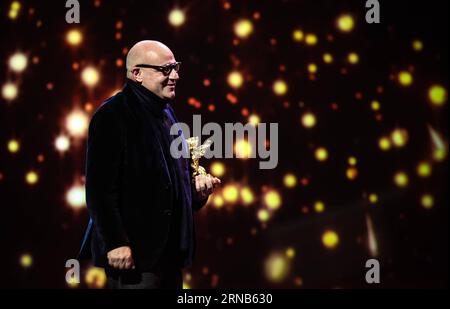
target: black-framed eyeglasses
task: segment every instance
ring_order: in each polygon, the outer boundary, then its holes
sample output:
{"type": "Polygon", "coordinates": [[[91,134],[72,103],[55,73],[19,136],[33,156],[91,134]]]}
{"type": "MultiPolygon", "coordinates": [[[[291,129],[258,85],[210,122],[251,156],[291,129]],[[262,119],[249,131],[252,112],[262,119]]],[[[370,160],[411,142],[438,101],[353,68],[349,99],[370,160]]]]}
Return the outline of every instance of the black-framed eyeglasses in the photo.
{"type": "Polygon", "coordinates": [[[163,66],[159,66],[146,64],[141,64],[135,65],[135,67],[142,68],[152,68],[157,70],[161,72],[166,76],[169,76],[174,69],[178,74],[181,64],[181,62],[177,62],[173,63],[167,64],[163,66]]]}

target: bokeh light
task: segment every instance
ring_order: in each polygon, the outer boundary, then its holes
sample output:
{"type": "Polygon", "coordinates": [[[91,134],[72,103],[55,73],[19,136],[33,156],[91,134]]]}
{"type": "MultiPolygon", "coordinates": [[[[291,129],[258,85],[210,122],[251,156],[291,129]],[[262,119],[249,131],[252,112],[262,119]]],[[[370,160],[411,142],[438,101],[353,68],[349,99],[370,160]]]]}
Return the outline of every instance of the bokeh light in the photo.
{"type": "Polygon", "coordinates": [[[24,268],[29,268],[31,267],[33,263],[33,259],[31,255],[28,253],[22,254],[19,260],[20,265],[24,268]]]}
{"type": "Polygon", "coordinates": [[[89,66],[84,69],[83,70],[81,74],[81,78],[84,84],[89,87],[93,87],[96,86],[100,79],[100,76],[98,71],[96,68],[89,66]]]}
{"type": "Polygon", "coordinates": [[[178,9],[174,9],[172,10],[171,10],[168,16],[169,23],[173,26],[175,27],[179,27],[185,23],[185,18],[186,20],[185,14],[182,10],[178,9]]]}
{"type": "Polygon", "coordinates": [[[402,187],[402,188],[407,186],[409,182],[409,180],[408,175],[404,172],[397,172],[394,176],[394,182],[398,187],[402,187]]]}
{"type": "Polygon", "coordinates": [[[73,46],[77,46],[81,44],[83,40],[83,37],[82,32],[76,29],[72,29],[68,31],[66,35],[66,40],[68,44],[73,46]]]}
{"type": "Polygon", "coordinates": [[[242,75],[241,73],[237,71],[232,71],[228,76],[227,81],[229,85],[233,88],[238,89],[242,86],[244,80],[242,75]]]}
{"type": "Polygon", "coordinates": [[[326,161],[328,158],[328,153],[327,149],[323,147],[320,147],[315,150],[315,156],[316,160],[321,161],[326,161]]]}
{"type": "Polygon", "coordinates": [[[274,210],[277,209],[281,206],[282,202],[282,200],[280,194],[275,190],[270,190],[264,194],[264,202],[267,208],[270,209],[274,210]]]}
{"type": "Polygon", "coordinates": [[[26,173],[25,179],[26,183],[30,185],[34,185],[38,182],[39,178],[39,175],[34,171],[30,171],[26,173]]]}
{"type": "Polygon", "coordinates": [[[211,173],[213,176],[220,177],[224,175],[225,171],[225,165],[221,162],[215,162],[211,164],[211,173]]]}
{"type": "Polygon", "coordinates": [[[75,110],[68,115],[66,119],[66,128],[71,136],[76,137],[84,137],[86,133],[88,126],[88,118],[86,114],[82,111],[80,110],[75,110]]]}
{"type": "Polygon", "coordinates": [[[339,16],[337,20],[337,28],[342,32],[349,32],[353,30],[354,26],[354,20],[352,16],[348,14],[344,14],[344,15],[339,16]]]}
{"type": "Polygon", "coordinates": [[[13,139],[9,141],[7,145],[8,151],[11,153],[17,153],[20,149],[20,142],[18,140],[14,139],[13,139]]]}
{"type": "Polygon", "coordinates": [[[237,21],[234,27],[234,31],[236,35],[237,36],[242,39],[244,39],[248,38],[253,31],[253,25],[251,21],[246,19],[241,20],[237,21]]]}
{"type": "Polygon", "coordinates": [[[265,274],[267,279],[272,282],[277,283],[282,282],[287,276],[289,274],[290,266],[289,260],[286,257],[286,256],[280,253],[272,253],[267,259],[265,263],[265,274]]]}
{"type": "Polygon", "coordinates": [[[2,96],[5,100],[10,101],[15,100],[18,95],[18,88],[16,84],[8,82],[9,83],[5,83],[2,87],[2,96]]]}
{"type": "Polygon", "coordinates": [[[55,143],[54,144],[56,149],[61,152],[65,152],[69,149],[70,145],[70,141],[69,137],[64,135],[60,135],[55,139],[55,143]]]}
{"type": "Polygon", "coordinates": [[[292,188],[296,186],[297,184],[297,178],[294,174],[290,173],[289,173],[284,176],[283,181],[284,185],[288,188],[292,188]]]}
{"type": "Polygon", "coordinates": [[[26,55],[22,53],[18,52],[18,53],[13,54],[9,59],[8,63],[11,70],[15,72],[19,73],[23,72],[26,68],[28,63],[28,59],[26,55]]]}
{"type": "Polygon", "coordinates": [[[306,128],[313,128],[316,124],[316,118],[314,114],[310,112],[309,112],[302,114],[301,121],[302,125],[306,128]]]}
{"type": "Polygon", "coordinates": [[[322,236],[322,242],[325,247],[329,249],[334,249],[338,246],[339,242],[339,237],[337,233],[335,231],[331,230],[328,230],[324,232],[322,236]]]}
{"type": "Polygon", "coordinates": [[[281,80],[278,80],[274,82],[273,86],[273,90],[276,95],[281,96],[285,95],[287,93],[288,87],[285,81],[281,80]]]}
{"type": "Polygon", "coordinates": [[[76,185],[71,188],[70,188],[66,194],[66,201],[70,207],[75,208],[73,209],[78,209],[86,206],[85,193],[86,195],[84,186],[80,185],[76,185]]]}
{"type": "Polygon", "coordinates": [[[447,93],[446,89],[442,86],[438,85],[435,85],[431,86],[428,92],[428,96],[431,103],[435,106],[442,106],[447,100],[447,93]]]}
{"type": "Polygon", "coordinates": [[[421,204],[423,208],[427,209],[431,209],[434,205],[434,199],[432,195],[430,194],[423,194],[421,198],[421,204]]]}
{"type": "Polygon", "coordinates": [[[88,286],[88,287],[93,288],[97,288],[97,289],[105,287],[106,281],[107,280],[105,272],[103,268],[95,267],[90,267],[87,271],[85,277],[85,281],[88,286]]]}
{"type": "Polygon", "coordinates": [[[400,84],[400,85],[405,87],[410,86],[413,82],[413,77],[411,73],[406,71],[400,71],[398,75],[398,81],[400,84]]]}

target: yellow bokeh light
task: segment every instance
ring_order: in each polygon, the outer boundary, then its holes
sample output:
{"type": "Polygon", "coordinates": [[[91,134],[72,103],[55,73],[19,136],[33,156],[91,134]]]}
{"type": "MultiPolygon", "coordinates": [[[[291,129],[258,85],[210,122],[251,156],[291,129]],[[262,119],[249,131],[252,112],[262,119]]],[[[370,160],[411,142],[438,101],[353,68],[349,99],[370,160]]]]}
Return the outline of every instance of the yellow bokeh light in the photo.
{"type": "Polygon", "coordinates": [[[171,10],[168,16],[168,20],[171,25],[175,27],[178,27],[184,24],[185,20],[186,19],[185,14],[182,10],[178,9],[174,9],[172,10],[171,10]]]}
{"type": "Polygon", "coordinates": [[[258,219],[262,222],[267,222],[270,218],[270,212],[269,214],[268,210],[264,209],[260,209],[257,213],[257,215],[258,219]]]}
{"type": "Polygon", "coordinates": [[[289,272],[290,267],[289,262],[285,255],[278,253],[274,253],[265,261],[265,274],[267,279],[275,283],[278,283],[284,280],[287,276],[289,272]]]}
{"type": "Polygon", "coordinates": [[[227,184],[223,189],[222,193],[223,197],[226,202],[232,203],[236,202],[239,196],[239,191],[237,186],[233,184],[227,184]]]}
{"type": "Polygon", "coordinates": [[[244,39],[248,37],[253,31],[253,25],[251,21],[246,19],[245,19],[238,21],[234,26],[234,31],[237,37],[244,39]]]}
{"type": "Polygon", "coordinates": [[[183,282],[182,289],[191,289],[191,287],[189,283],[185,282],[183,282]]]}
{"type": "Polygon", "coordinates": [[[399,187],[405,187],[408,185],[409,181],[408,175],[406,173],[402,172],[397,172],[394,176],[394,183],[399,187]]]}
{"type": "Polygon", "coordinates": [[[422,206],[426,209],[431,209],[434,205],[434,199],[432,195],[428,194],[424,194],[421,198],[421,202],[422,206]]]}
{"type": "Polygon", "coordinates": [[[393,145],[397,147],[404,147],[406,144],[408,140],[408,132],[404,129],[395,129],[391,134],[391,140],[393,145]]]}
{"type": "Polygon", "coordinates": [[[348,164],[351,166],[355,166],[357,163],[357,159],[354,157],[352,156],[348,158],[348,164]]]}
{"type": "Polygon", "coordinates": [[[18,1],[13,1],[11,4],[10,9],[8,15],[9,18],[14,20],[15,19],[17,18],[21,8],[21,3],[18,1]]]}
{"type": "Polygon", "coordinates": [[[431,175],[432,171],[432,166],[427,162],[420,162],[417,167],[417,174],[421,177],[428,177],[431,175]]]}
{"type": "Polygon", "coordinates": [[[329,53],[325,53],[323,56],[323,61],[328,64],[329,64],[333,62],[333,56],[329,53]]]}
{"type": "Polygon", "coordinates": [[[447,90],[442,86],[438,85],[434,85],[432,86],[431,86],[428,92],[428,97],[431,103],[436,106],[442,106],[447,100],[447,90]]]}
{"type": "Polygon", "coordinates": [[[357,64],[359,61],[359,55],[357,53],[351,52],[353,53],[349,53],[348,58],[348,62],[351,64],[357,64]]]}
{"type": "Polygon", "coordinates": [[[215,194],[213,197],[212,201],[214,206],[216,207],[214,208],[222,208],[224,205],[224,200],[222,196],[220,195],[215,194]]]}
{"type": "Polygon", "coordinates": [[[374,193],[372,193],[369,195],[369,199],[370,203],[374,204],[377,203],[378,199],[378,195],[374,193]]]}
{"type": "Polygon", "coordinates": [[[313,63],[309,64],[307,68],[308,68],[308,72],[312,74],[316,73],[318,69],[317,65],[313,63]]]}
{"type": "Polygon", "coordinates": [[[322,236],[322,242],[325,247],[329,249],[333,249],[336,248],[339,243],[339,238],[338,234],[334,231],[330,230],[328,230],[324,232],[322,236]]]}
{"type": "Polygon", "coordinates": [[[244,205],[248,205],[254,202],[254,196],[252,190],[248,187],[243,187],[242,189],[241,187],[240,193],[241,199],[244,205]]]}
{"type": "Polygon", "coordinates": [[[268,208],[273,210],[277,209],[281,206],[282,200],[280,195],[277,191],[273,190],[270,190],[264,194],[264,202],[267,207],[268,208]]]}
{"type": "Polygon", "coordinates": [[[2,96],[5,100],[10,101],[14,100],[18,95],[18,87],[13,83],[8,82],[4,84],[2,88],[2,96]]]}
{"type": "Polygon", "coordinates": [[[75,137],[80,137],[84,136],[88,127],[88,118],[86,114],[82,111],[74,111],[67,116],[66,121],[66,127],[69,132],[69,134],[75,137]]]}
{"type": "Polygon", "coordinates": [[[417,51],[421,51],[423,48],[423,42],[419,40],[414,40],[412,43],[413,50],[417,51]]]}
{"type": "Polygon", "coordinates": [[[228,84],[233,88],[237,89],[241,87],[243,83],[244,80],[242,75],[241,73],[237,71],[232,71],[234,72],[229,73],[227,80],[228,84]]]}
{"type": "Polygon", "coordinates": [[[70,146],[70,141],[68,137],[64,135],[60,135],[55,139],[55,143],[54,144],[56,149],[61,152],[64,152],[68,150],[70,146]]]}
{"type": "Polygon", "coordinates": [[[220,177],[224,175],[225,171],[225,167],[223,163],[219,162],[214,162],[213,164],[212,162],[210,169],[211,167],[211,173],[213,176],[220,177]]]}
{"type": "Polygon", "coordinates": [[[391,144],[390,140],[386,137],[381,137],[378,142],[378,144],[381,150],[386,151],[390,149],[391,148],[391,144]]]}
{"type": "Polygon", "coordinates": [[[68,31],[66,35],[66,39],[67,43],[73,46],[76,46],[81,44],[83,39],[82,33],[78,30],[77,29],[73,29],[69,31],[68,31]]]}
{"type": "Polygon", "coordinates": [[[316,160],[321,161],[326,161],[328,158],[328,151],[323,147],[318,147],[315,152],[315,156],[316,160]]]}
{"type": "Polygon", "coordinates": [[[278,80],[274,82],[273,86],[273,90],[275,94],[281,96],[286,94],[288,89],[287,83],[282,80],[278,80]]]}
{"type": "Polygon", "coordinates": [[[309,112],[302,114],[301,121],[302,125],[306,128],[311,128],[315,126],[316,122],[316,118],[314,114],[310,112],[309,112]]]}
{"type": "Polygon", "coordinates": [[[380,109],[380,103],[377,101],[375,100],[371,102],[371,106],[372,110],[377,111],[380,109]]]}
{"type": "Polygon", "coordinates": [[[307,34],[305,38],[305,43],[310,46],[313,46],[317,44],[318,40],[317,36],[313,34],[307,34]]]}
{"type": "Polygon", "coordinates": [[[295,187],[297,183],[297,178],[294,174],[290,173],[288,174],[286,174],[283,179],[283,182],[286,187],[291,188],[295,187]]]}
{"type": "Polygon", "coordinates": [[[314,210],[318,213],[322,213],[325,209],[325,204],[321,201],[316,201],[314,204],[314,210]]]}
{"type": "Polygon", "coordinates": [[[90,267],[87,271],[85,277],[85,281],[89,288],[102,288],[105,286],[107,278],[105,272],[103,268],[95,267],[90,267]]]}
{"type": "Polygon", "coordinates": [[[303,40],[304,36],[304,34],[302,30],[297,29],[293,31],[292,36],[293,40],[297,42],[301,42],[303,40]]]}
{"type": "Polygon", "coordinates": [[[22,255],[21,256],[19,260],[20,265],[24,268],[28,268],[32,266],[33,262],[33,259],[31,255],[27,253],[22,255]]]}
{"type": "Polygon", "coordinates": [[[285,253],[287,258],[291,259],[294,258],[296,253],[294,248],[290,247],[288,248],[287,248],[285,253]]]}
{"type": "Polygon", "coordinates": [[[257,115],[254,114],[249,116],[248,121],[249,123],[255,126],[259,123],[260,123],[260,117],[257,115]]]}
{"type": "Polygon", "coordinates": [[[346,173],[346,177],[350,180],[355,180],[358,175],[358,171],[355,167],[351,167],[347,169],[346,173]]]}
{"type": "Polygon", "coordinates": [[[401,85],[406,87],[411,85],[413,82],[413,78],[411,73],[407,71],[400,71],[398,75],[398,81],[400,84],[401,85]]]}
{"type": "Polygon", "coordinates": [[[17,153],[20,149],[20,144],[18,140],[13,139],[9,141],[7,145],[8,151],[12,153],[17,153]]]}
{"type": "Polygon", "coordinates": [[[33,171],[30,171],[26,174],[25,179],[26,181],[29,185],[33,185],[37,183],[39,179],[39,177],[37,173],[33,171]]]}
{"type": "Polygon", "coordinates": [[[343,32],[349,32],[353,30],[354,26],[354,20],[352,16],[348,14],[345,14],[338,17],[337,22],[336,24],[338,29],[343,32]]]}
{"type": "Polygon", "coordinates": [[[69,205],[71,207],[75,209],[84,207],[86,205],[85,194],[85,187],[80,185],[76,185],[69,189],[69,190],[66,194],[66,201],[69,205]]]}
{"type": "Polygon", "coordinates": [[[95,68],[90,66],[83,69],[83,70],[81,74],[81,78],[84,84],[89,87],[93,87],[99,82],[100,78],[100,76],[98,70],[95,68]]]}
{"type": "Polygon", "coordinates": [[[252,146],[248,141],[244,140],[238,140],[235,144],[235,148],[234,146],[236,157],[242,159],[247,159],[252,156],[253,153],[252,146]]]}
{"type": "Polygon", "coordinates": [[[433,152],[433,159],[438,162],[441,161],[442,161],[446,158],[447,154],[447,150],[444,148],[435,148],[433,152]]]}
{"type": "Polygon", "coordinates": [[[28,63],[28,59],[26,55],[22,53],[18,52],[18,53],[13,54],[9,59],[8,63],[11,70],[18,73],[23,72],[26,68],[28,63]]]}

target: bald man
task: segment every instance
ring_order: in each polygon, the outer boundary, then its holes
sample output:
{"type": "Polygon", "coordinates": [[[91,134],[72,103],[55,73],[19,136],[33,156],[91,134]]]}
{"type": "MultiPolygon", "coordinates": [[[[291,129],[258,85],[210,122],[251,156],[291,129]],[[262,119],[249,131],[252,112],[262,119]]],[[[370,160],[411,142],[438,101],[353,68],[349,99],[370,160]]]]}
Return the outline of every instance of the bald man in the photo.
{"type": "Polygon", "coordinates": [[[106,269],[108,287],[124,289],[149,288],[182,288],[182,268],[191,265],[194,256],[195,242],[193,212],[203,207],[220,180],[210,175],[201,175],[192,180],[189,160],[182,157],[177,159],[170,155],[170,143],[183,133],[178,130],[178,136],[170,136],[170,127],[178,122],[170,103],[175,97],[175,91],[181,65],[167,46],[157,41],[140,41],[129,50],[126,61],[127,79],[122,91],[105,101],[95,112],[89,125],[86,166],[86,198],[90,219],[79,256],[80,260],[91,256],[95,265],[106,269]]]}

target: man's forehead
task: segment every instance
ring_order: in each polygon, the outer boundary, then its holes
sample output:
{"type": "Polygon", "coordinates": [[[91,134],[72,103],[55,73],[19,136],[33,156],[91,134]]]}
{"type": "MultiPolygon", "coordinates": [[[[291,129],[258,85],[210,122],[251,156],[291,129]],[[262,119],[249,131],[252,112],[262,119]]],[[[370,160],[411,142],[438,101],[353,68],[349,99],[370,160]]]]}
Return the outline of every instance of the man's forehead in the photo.
{"type": "Polygon", "coordinates": [[[170,50],[148,50],[145,55],[146,61],[151,64],[158,65],[162,65],[175,62],[175,58],[173,54],[170,50]]]}

